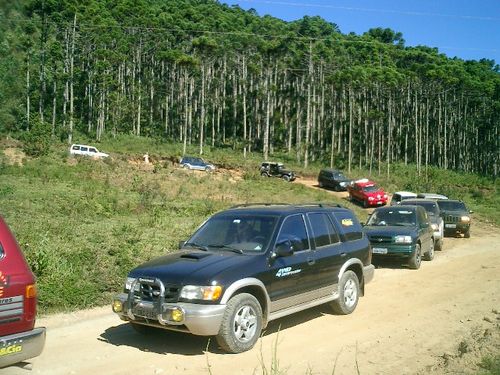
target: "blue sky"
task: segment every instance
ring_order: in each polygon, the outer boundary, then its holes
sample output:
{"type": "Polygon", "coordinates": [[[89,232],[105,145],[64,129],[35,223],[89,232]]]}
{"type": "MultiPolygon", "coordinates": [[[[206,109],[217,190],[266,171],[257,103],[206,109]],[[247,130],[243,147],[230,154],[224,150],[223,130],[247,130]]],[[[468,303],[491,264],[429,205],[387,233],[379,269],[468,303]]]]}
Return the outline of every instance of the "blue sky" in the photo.
{"type": "Polygon", "coordinates": [[[255,9],[260,16],[267,14],[288,21],[299,19],[306,15],[313,16],[318,15],[330,22],[337,24],[343,33],[353,32],[357,34],[361,34],[374,27],[390,28],[402,32],[407,46],[424,45],[438,48],[440,52],[452,57],[456,56],[465,60],[473,59],[478,60],[482,58],[493,59],[500,65],[500,0],[374,0],[240,0],[218,0],[222,3],[232,5],[237,4],[243,9],[255,9]]]}

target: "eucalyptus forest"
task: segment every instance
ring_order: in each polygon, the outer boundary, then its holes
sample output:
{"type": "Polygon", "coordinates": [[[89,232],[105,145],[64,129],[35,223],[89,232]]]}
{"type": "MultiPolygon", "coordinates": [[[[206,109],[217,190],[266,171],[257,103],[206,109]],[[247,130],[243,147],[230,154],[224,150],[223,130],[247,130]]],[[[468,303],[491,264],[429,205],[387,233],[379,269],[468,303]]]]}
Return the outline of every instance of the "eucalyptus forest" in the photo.
{"type": "Polygon", "coordinates": [[[449,57],[428,46],[406,46],[402,33],[381,26],[359,35],[342,33],[338,26],[317,16],[289,22],[222,4],[215,0],[24,0],[17,2],[3,2],[0,11],[0,133],[23,134],[41,127],[57,138],[72,144],[77,134],[84,134],[96,141],[119,134],[140,135],[196,147],[200,155],[209,147],[231,147],[246,155],[259,152],[267,160],[276,152],[286,152],[305,167],[316,160],[333,166],[341,159],[348,170],[356,166],[383,171],[395,162],[415,165],[418,174],[428,165],[498,176],[500,162],[500,67],[492,60],[467,61],[449,57]]]}

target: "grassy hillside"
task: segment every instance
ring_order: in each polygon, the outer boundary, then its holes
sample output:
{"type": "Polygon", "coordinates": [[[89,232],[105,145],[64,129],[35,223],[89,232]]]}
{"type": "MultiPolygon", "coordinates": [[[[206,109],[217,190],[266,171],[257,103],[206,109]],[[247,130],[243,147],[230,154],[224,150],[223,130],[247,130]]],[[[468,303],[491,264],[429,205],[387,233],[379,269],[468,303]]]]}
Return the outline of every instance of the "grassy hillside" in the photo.
{"type": "MultiPolygon", "coordinates": [[[[246,160],[230,150],[208,150],[207,159],[222,167],[215,173],[209,173],[179,170],[172,161],[180,155],[181,145],[163,145],[147,139],[123,137],[101,143],[99,148],[112,154],[112,158],[102,161],[68,157],[67,146],[61,145],[44,157],[33,159],[23,158],[19,144],[8,140],[0,141],[4,152],[0,154],[0,211],[14,232],[39,282],[41,312],[49,312],[82,308],[109,303],[111,295],[119,290],[128,271],[137,264],[175,249],[179,241],[187,238],[194,229],[213,213],[236,204],[250,202],[331,202],[344,204],[354,209],[362,221],[366,218],[366,212],[344,200],[336,200],[327,192],[311,189],[296,183],[289,184],[277,179],[261,179],[257,171],[261,155],[252,155],[246,160]],[[142,155],[148,151],[154,164],[146,167],[142,162],[142,155]]],[[[454,196],[463,196],[480,219],[500,223],[498,190],[498,183],[475,176],[432,170],[427,182],[412,175],[409,167],[397,167],[391,179],[377,179],[390,191],[405,189],[439,191],[454,196]]],[[[291,164],[302,175],[316,176],[320,165],[305,171],[291,164]]],[[[365,171],[355,170],[353,175],[362,176],[365,171]]]]}

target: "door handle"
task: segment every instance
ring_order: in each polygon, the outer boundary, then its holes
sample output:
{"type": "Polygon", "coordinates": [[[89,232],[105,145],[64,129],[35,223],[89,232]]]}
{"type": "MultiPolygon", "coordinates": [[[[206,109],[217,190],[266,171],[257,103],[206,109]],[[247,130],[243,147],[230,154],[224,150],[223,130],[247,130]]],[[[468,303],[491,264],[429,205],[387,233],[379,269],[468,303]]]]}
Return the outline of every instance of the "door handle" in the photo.
{"type": "Polygon", "coordinates": [[[308,265],[313,265],[315,263],[315,259],[311,258],[310,257],[307,261],[308,265]]]}
{"type": "Polygon", "coordinates": [[[348,254],[344,252],[339,255],[342,257],[344,257],[348,254]]]}

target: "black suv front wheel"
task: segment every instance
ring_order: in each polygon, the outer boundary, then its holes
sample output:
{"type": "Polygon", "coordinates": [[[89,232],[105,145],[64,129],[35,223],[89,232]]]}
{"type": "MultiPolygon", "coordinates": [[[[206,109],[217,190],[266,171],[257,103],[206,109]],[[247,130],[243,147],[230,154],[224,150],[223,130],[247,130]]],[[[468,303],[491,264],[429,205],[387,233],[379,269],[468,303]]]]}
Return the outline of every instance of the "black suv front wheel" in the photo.
{"type": "Polygon", "coordinates": [[[238,353],[246,351],[252,348],[260,336],[262,328],[262,309],[258,301],[253,295],[246,293],[241,293],[231,298],[226,306],[221,325],[218,335],[216,336],[216,340],[220,347],[224,350],[231,353],[238,353]]]}
{"type": "Polygon", "coordinates": [[[336,314],[346,315],[352,313],[355,309],[358,303],[360,291],[359,282],[357,275],[353,271],[347,270],[342,276],[339,283],[339,297],[331,303],[332,308],[336,314]]]}

